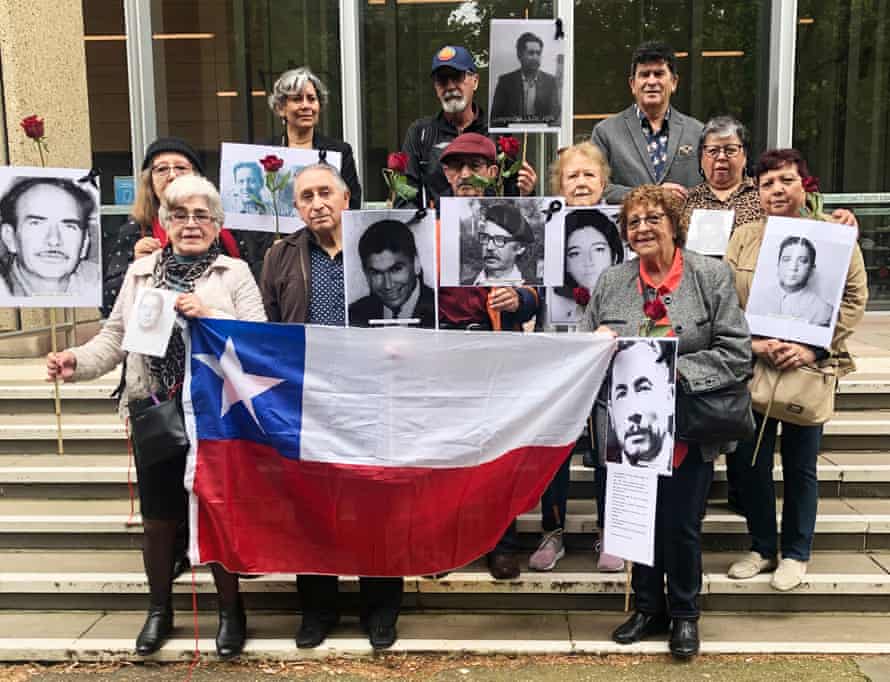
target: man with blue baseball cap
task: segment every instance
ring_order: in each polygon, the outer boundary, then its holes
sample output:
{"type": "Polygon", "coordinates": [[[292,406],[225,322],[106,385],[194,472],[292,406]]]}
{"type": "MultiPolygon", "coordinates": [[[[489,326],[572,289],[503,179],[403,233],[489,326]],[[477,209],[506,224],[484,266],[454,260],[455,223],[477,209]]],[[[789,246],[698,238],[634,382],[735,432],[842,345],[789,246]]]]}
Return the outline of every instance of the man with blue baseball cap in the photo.
{"type": "MultiPolygon", "coordinates": [[[[460,134],[473,132],[488,136],[488,120],[481,108],[473,101],[479,82],[476,63],[471,53],[462,46],[445,45],[436,52],[432,60],[431,73],[434,89],[442,108],[436,115],[416,120],[408,130],[402,149],[409,157],[407,175],[409,182],[421,190],[413,202],[399,202],[396,207],[429,206],[431,202],[437,205],[439,196],[448,190],[449,184],[441,168],[440,157],[443,150],[460,134]]],[[[519,193],[525,195],[533,193],[537,177],[533,168],[526,162],[517,177],[519,193]]]]}

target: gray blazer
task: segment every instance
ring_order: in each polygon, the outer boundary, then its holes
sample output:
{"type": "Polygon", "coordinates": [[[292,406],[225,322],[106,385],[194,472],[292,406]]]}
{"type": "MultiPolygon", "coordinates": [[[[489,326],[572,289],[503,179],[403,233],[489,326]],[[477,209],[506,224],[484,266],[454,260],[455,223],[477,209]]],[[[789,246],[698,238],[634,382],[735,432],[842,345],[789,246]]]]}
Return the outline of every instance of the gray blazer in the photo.
{"type": "MultiPolygon", "coordinates": [[[[638,116],[633,104],[620,113],[602,121],[593,128],[592,141],[603,151],[611,168],[611,179],[603,194],[607,203],[620,203],[626,193],[636,186],[657,183],[638,116]]],[[[690,188],[700,183],[701,179],[697,151],[703,123],[672,108],[670,116],[666,173],[661,182],[673,182],[690,188]]]]}
{"type": "MultiPolygon", "coordinates": [[[[732,271],[725,262],[683,250],[684,270],[679,287],[673,294],[663,297],[674,332],[678,340],[678,380],[687,392],[693,393],[713,390],[731,383],[749,379],[752,373],[751,339],[745,317],[737,298],[732,271]]],[[[621,336],[637,336],[645,317],[643,313],[643,298],[638,289],[639,263],[636,259],[609,268],[600,277],[579,326],[585,330],[593,330],[605,324],[621,336]]],[[[721,444],[702,443],[702,457],[709,462],[720,452],[721,444]]]]}

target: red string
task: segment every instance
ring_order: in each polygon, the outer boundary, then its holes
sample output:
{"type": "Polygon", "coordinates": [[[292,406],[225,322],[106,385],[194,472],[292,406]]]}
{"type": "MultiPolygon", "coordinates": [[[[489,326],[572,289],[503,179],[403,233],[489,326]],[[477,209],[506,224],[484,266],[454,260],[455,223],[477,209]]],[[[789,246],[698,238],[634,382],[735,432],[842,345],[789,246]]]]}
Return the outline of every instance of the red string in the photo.
{"type": "Polygon", "coordinates": [[[199,639],[198,611],[197,604],[196,575],[195,569],[192,565],[191,570],[192,601],[193,621],[194,635],[195,645],[193,659],[188,671],[186,682],[190,682],[194,670],[197,666],[200,660],[199,639]]]}
{"type": "Polygon", "coordinates": [[[130,513],[125,525],[128,526],[135,525],[133,520],[135,513],[135,498],[132,477],[132,470],[134,458],[134,453],[132,445],[132,441],[129,428],[129,415],[125,421],[125,427],[127,443],[128,453],[127,482],[128,488],[130,507],[130,513]]]}

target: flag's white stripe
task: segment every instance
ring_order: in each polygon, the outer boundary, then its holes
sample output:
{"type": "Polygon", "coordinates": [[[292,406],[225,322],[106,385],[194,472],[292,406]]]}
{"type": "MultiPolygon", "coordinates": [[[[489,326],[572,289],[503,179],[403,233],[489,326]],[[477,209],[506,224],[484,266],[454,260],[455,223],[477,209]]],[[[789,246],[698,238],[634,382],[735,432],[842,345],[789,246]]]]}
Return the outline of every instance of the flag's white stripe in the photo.
{"type": "Polygon", "coordinates": [[[305,376],[302,407],[301,458],[308,461],[386,466],[462,467],[485,463],[519,447],[564,445],[572,441],[580,434],[611,357],[614,340],[594,334],[546,334],[442,332],[424,333],[408,329],[341,329],[310,326],[306,328],[305,376]]]}

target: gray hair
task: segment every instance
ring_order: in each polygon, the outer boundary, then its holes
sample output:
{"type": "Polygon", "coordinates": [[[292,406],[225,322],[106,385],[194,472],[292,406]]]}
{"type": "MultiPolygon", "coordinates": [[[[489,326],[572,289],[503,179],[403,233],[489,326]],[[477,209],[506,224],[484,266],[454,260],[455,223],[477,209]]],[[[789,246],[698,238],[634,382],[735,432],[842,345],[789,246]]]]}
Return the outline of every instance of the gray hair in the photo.
{"type": "Polygon", "coordinates": [[[215,223],[220,227],[224,220],[225,215],[219,193],[211,182],[203,177],[195,175],[184,175],[178,177],[166,187],[162,194],[159,210],[159,220],[165,227],[173,210],[181,205],[188,199],[194,197],[201,197],[205,199],[208,205],[208,209],[215,223]]]}
{"type": "Polygon", "coordinates": [[[329,91],[322,81],[308,67],[300,67],[284,72],[274,83],[272,94],[268,95],[268,102],[273,113],[278,114],[278,109],[283,106],[288,96],[299,94],[307,83],[311,83],[315,89],[322,106],[327,106],[329,91]]]}
{"type": "Polygon", "coordinates": [[[746,127],[738,120],[730,116],[720,116],[710,119],[704,126],[700,138],[698,152],[700,162],[706,138],[712,134],[719,138],[725,138],[734,135],[738,137],[746,153],[747,153],[750,143],[750,136],[746,127]]]}
{"type": "Polygon", "coordinates": [[[328,172],[333,178],[337,187],[342,193],[346,193],[349,189],[336,167],[324,162],[317,163],[308,165],[298,170],[294,175],[293,182],[295,198],[296,200],[296,185],[300,177],[307,172],[320,170],[328,172]]]}

